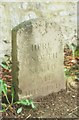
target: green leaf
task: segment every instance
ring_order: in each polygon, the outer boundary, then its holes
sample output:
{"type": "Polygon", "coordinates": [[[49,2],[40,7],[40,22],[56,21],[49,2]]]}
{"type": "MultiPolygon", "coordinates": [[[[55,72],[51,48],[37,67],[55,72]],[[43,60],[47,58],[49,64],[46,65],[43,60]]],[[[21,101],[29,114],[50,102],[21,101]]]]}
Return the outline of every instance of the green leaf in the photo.
{"type": "Polygon", "coordinates": [[[30,105],[29,100],[27,100],[23,99],[18,101],[15,103],[23,105],[28,105],[26,106],[30,105]]]}
{"type": "Polygon", "coordinates": [[[8,103],[9,103],[8,97],[7,94],[7,84],[1,79],[0,78],[0,83],[1,89],[0,90],[0,94],[3,92],[5,96],[8,103]]]}
{"type": "Polygon", "coordinates": [[[8,70],[9,69],[8,66],[7,66],[4,64],[0,63],[0,64],[3,68],[8,70]]]}
{"type": "Polygon", "coordinates": [[[2,96],[2,88],[1,87],[2,83],[2,79],[0,79],[0,96],[2,96]]]}
{"type": "Polygon", "coordinates": [[[64,68],[65,73],[67,70],[67,68],[64,68]]]}
{"type": "Polygon", "coordinates": [[[6,112],[6,109],[2,109],[1,111],[0,109],[1,114],[3,112],[6,112]]]}
{"type": "Polygon", "coordinates": [[[79,57],[79,49],[75,51],[75,56],[78,57],[79,57]]]}
{"type": "Polygon", "coordinates": [[[70,44],[71,49],[75,51],[77,46],[76,45],[72,43],[71,46],[70,44]]]}
{"type": "Polygon", "coordinates": [[[0,79],[0,83],[2,83],[2,81],[4,80],[0,79]]]}
{"type": "Polygon", "coordinates": [[[22,107],[21,107],[19,108],[18,108],[17,112],[19,115],[22,111],[22,107]]]}
{"type": "Polygon", "coordinates": [[[6,97],[7,93],[7,85],[6,82],[5,84],[3,80],[1,87],[2,91],[5,95],[6,97]]]}
{"type": "Polygon", "coordinates": [[[73,46],[74,48],[78,47],[73,43],[70,45],[73,46]]]}
{"type": "Polygon", "coordinates": [[[32,100],[29,100],[29,102],[31,106],[33,109],[36,108],[32,100]]]}
{"type": "Polygon", "coordinates": [[[65,68],[64,71],[66,76],[70,76],[71,74],[71,70],[69,70],[65,68]]]}
{"type": "Polygon", "coordinates": [[[2,107],[2,108],[6,108],[8,106],[4,103],[1,103],[2,107]]]}
{"type": "Polygon", "coordinates": [[[36,108],[33,102],[32,101],[31,105],[33,109],[36,108]]]}
{"type": "Polygon", "coordinates": [[[31,106],[33,109],[36,108],[32,100],[23,99],[18,101],[15,103],[27,106],[31,106]]]}

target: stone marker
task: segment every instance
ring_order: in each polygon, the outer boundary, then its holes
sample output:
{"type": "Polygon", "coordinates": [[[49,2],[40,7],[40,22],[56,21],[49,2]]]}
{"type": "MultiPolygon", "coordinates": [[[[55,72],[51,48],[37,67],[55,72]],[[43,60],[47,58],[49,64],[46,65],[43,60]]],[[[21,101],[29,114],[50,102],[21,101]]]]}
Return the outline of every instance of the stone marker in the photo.
{"type": "Polygon", "coordinates": [[[40,96],[44,96],[49,94],[53,92],[57,92],[61,90],[61,89],[65,89],[64,71],[63,58],[63,39],[62,34],[60,28],[56,23],[42,19],[34,19],[36,20],[32,20],[24,22],[19,25],[12,30],[12,49],[13,67],[13,82],[15,83],[15,87],[16,93],[18,92],[19,99],[25,97],[25,98],[29,95],[33,98],[39,97],[40,96]]]}

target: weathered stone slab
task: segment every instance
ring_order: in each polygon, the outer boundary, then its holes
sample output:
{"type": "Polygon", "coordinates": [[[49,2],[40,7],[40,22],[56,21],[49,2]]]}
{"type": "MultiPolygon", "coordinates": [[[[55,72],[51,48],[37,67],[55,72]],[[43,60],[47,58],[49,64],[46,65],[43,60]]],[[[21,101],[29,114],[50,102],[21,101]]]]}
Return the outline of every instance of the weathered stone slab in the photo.
{"type": "Polygon", "coordinates": [[[13,82],[16,83],[16,91],[18,90],[19,99],[27,96],[28,95],[32,95],[33,98],[40,96],[43,96],[53,92],[56,92],[60,90],[65,88],[64,72],[63,65],[63,39],[62,34],[60,28],[56,23],[42,19],[38,20],[39,19],[34,20],[31,20],[23,23],[13,29],[12,34],[12,49],[13,67],[13,82]]]}

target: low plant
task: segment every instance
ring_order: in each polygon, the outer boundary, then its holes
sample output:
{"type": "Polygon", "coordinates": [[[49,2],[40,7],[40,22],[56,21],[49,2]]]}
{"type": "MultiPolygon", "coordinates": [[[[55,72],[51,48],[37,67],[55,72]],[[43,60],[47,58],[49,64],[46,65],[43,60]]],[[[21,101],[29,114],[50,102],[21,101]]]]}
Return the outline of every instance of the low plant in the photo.
{"type": "MultiPolygon", "coordinates": [[[[8,91],[8,86],[4,80],[2,79],[0,79],[0,96],[4,95],[7,102],[8,103],[1,103],[2,107],[2,111],[1,109],[0,112],[4,112],[8,109],[10,109],[12,111],[13,110],[12,106],[15,104],[17,104],[27,106],[32,106],[30,107],[34,109],[35,107],[35,106],[32,100],[25,99],[19,100],[15,102],[14,101],[14,94],[15,94],[14,90],[14,86],[12,84],[11,87],[11,99],[9,102],[8,91]]],[[[7,65],[1,64],[0,64],[4,69],[8,69],[9,70],[10,69],[7,65]]],[[[22,112],[22,107],[21,107],[17,109],[17,112],[18,114],[22,112]]]]}
{"type": "MultiPolygon", "coordinates": [[[[12,99],[11,102],[9,101],[8,94],[7,84],[1,79],[0,80],[0,95],[1,97],[3,93],[5,97],[8,104],[4,103],[2,103],[2,108],[1,112],[3,112],[7,110],[8,108],[12,110],[13,103],[14,104],[18,104],[26,106],[31,106],[34,110],[35,106],[32,100],[25,99],[19,100],[15,102],[13,102],[14,100],[14,89],[12,85],[11,90],[11,95],[12,99]]],[[[22,109],[22,107],[18,109],[17,112],[18,114],[22,109]]]]}
{"type": "MultiPolygon", "coordinates": [[[[11,102],[9,101],[8,94],[7,84],[1,79],[0,80],[0,95],[1,97],[3,93],[5,97],[8,104],[4,103],[0,103],[2,104],[2,108],[1,112],[4,112],[8,109],[12,110],[13,108],[12,109],[13,104],[17,104],[27,106],[31,106],[34,110],[35,106],[32,100],[25,99],[19,100],[15,102],[14,101],[14,89],[12,85],[11,90],[11,99],[12,97],[11,102]]],[[[20,113],[22,111],[22,107],[20,107],[17,111],[17,113],[20,113]]]]}
{"type": "Polygon", "coordinates": [[[79,47],[77,50],[76,48],[75,55],[77,57],[79,57],[79,47]]]}
{"type": "Polygon", "coordinates": [[[71,69],[64,68],[65,75],[68,77],[71,76],[71,72],[72,73],[71,69]]]}

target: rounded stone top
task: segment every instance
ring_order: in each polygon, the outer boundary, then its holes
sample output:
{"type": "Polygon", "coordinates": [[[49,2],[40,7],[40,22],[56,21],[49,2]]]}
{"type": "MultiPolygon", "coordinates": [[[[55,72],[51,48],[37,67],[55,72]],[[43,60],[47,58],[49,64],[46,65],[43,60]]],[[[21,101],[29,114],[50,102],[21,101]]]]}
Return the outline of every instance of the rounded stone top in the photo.
{"type": "Polygon", "coordinates": [[[39,26],[45,26],[54,27],[55,30],[57,28],[59,31],[61,29],[59,25],[52,20],[50,20],[42,18],[37,18],[29,20],[23,22],[17,26],[13,28],[12,32],[13,31],[17,32],[19,29],[23,29],[22,30],[27,28],[27,29],[31,27],[33,28],[33,27],[38,25],[39,26]]]}

